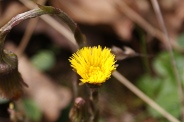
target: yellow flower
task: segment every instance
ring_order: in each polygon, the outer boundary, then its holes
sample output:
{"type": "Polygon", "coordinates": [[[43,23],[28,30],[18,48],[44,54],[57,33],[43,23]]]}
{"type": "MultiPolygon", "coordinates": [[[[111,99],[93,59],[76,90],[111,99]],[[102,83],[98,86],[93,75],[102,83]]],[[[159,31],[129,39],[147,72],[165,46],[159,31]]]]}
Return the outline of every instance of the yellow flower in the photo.
{"type": "Polygon", "coordinates": [[[115,55],[112,54],[110,50],[111,49],[105,48],[103,50],[101,46],[96,46],[94,47],[85,47],[79,50],[71,56],[69,60],[71,63],[71,65],[76,72],[81,76],[81,79],[82,83],[88,83],[94,85],[100,85],[106,81],[108,79],[109,79],[112,73],[116,68],[115,63],[115,55]]]}

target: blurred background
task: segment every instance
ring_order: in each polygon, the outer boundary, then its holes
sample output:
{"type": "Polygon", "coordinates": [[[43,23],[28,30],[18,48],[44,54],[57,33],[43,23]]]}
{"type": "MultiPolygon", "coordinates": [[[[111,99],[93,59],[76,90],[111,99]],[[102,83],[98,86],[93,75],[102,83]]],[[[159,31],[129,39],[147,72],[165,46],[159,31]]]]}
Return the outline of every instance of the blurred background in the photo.
{"type": "MultiPolygon", "coordinates": [[[[117,70],[128,79],[143,92],[150,97],[172,115],[180,120],[181,116],[181,107],[179,102],[178,89],[169,56],[167,42],[157,20],[151,0],[62,0],[36,0],[37,3],[54,7],[59,8],[68,14],[78,25],[81,30],[86,36],[89,46],[95,46],[99,45],[110,48],[114,47],[124,50],[125,46],[135,51],[139,55],[129,57],[123,60],[117,60],[118,67],[117,70]]],[[[75,93],[73,87],[73,82],[78,79],[70,66],[68,59],[76,49],[76,43],[71,32],[66,25],[54,16],[44,16],[24,21],[12,29],[6,39],[6,47],[16,53],[19,57],[19,69],[25,82],[30,86],[24,89],[25,93],[21,99],[15,102],[15,110],[8,111],[10,101],[2,99],[0,99],[0,121],[5,122],[11,117],[18,122],[69,122],[68,114],[72,106],[75,93]]],[[[112,76],[100,89],[100,95],[99,106],[101,118],[99,122],[165,122],[169,121],[149,106],[121,83],[112,76]]],[[[183,66],[184,56],[183,57],[184,37],[183,23],[184,17],[184,4],[183,0],[158,0],[160,7],[169,35],[180,77],[184,84],[184,70],[183,66]]],[[[20,13],[27,11],[37,6],[30,0],[0,0],[0,28],[4,25],[13,17],[20,13]]],[[[88,100],[88,93],[85,85],[78,87],[78,96],[82,96],[86,100],[88,100]]]]}

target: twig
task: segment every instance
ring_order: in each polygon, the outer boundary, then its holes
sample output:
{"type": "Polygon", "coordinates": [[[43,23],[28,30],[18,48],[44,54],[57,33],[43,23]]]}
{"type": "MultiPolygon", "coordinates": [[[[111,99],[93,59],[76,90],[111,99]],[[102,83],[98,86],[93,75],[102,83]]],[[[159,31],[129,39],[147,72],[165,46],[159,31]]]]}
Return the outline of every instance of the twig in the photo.
{"type": "Polygon", "coordinates": [[[151,99],[140,90],[135,86],[128,80],[122,75],[117,71],[114,71],[113,76],[129,89],[131,91],[135,94],[140,98],[154,109],[160,113],[160,114],[166,118],[171,122],[181,122],[178,120],[166,111],[151,99]]]}
{"type": "Polygon", "coordinates": [[[170,61],[171,59],[172,66],[174,70],[174,73],[178,87],[178,90],[180,102],[182,109],[182,121],[184,122],[184,99],[183,92],[184,94],[183,89],[182,82],[180,77],[179,74],[176,64],[176,61],[175,61],[172,47],[170,39],[165,25],[162,14],[161,13],[159,5],[157,0],[151,0],[154,10],[156,14],[157,18],[162,30],[164,33],[164,37],[167,42],[166,45],[167,45],[170,56],[170,61]]]}

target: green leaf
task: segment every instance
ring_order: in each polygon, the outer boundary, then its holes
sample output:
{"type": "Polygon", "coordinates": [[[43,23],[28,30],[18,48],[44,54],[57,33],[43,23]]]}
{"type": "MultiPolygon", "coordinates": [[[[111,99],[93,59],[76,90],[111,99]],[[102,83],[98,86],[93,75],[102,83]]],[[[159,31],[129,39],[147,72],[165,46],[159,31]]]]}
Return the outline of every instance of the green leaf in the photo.
{"type": "Polygon", "coordinates": [[[42,50],[39,52],[31,58],[31,61],[34,66],[40,70],[44,71],[47,70],[48,70],[54,65],[55,61],[55,57],[53,52],[49,50],[42,50]]]}
{"type": "MultiPolygon", "coordinates": [[[[163,86],[161,90],[156,98],[154,98],[155,102],[157,103],[167,111],[171,114],[176,117],[179,117],[181,112],[181,107],[179,102],[178,91],[176,85],[173,85],[172,81],[170,81],[166,80],[166,82],[165,80],[163,86]]],[[[160,114],[152,108],[150,107],[148,107],[148,110],[152,116],[161,118],[163,116],[160,114]]]]}
{"type": "Polygon", "coordinates": [[[139,79],[137,86],[145,93],[149,96],[152,97],[154,97],[159,91],[162,84],[162,81],[158,78],[154,78],[148,75],[144,75],[141,79],[139,79]]]}
{"type": "MultiPolygon", "coordinates": [[[[149,95],[152,99],[167,111],[174,116],[178,118],[179,117],[181,113],[181,109],[179,100],[177,84],[175,78],[173,71],[173,67],[171,63],[169,54],[166,52],[161,52],[158,56],[153,63],[153,67],[158,75],[153,78],[147,75],[145,75],[139,80],[138,85],[143,91],[144,92],[149,95]],[[161,83],[155,84],[151,84],[153,81],[157,81],[161,83]]],[[[177,69],[179,72],[179,76],[182,77],[183,85],[184,83],[184,70],[183,66],[184,56],[176,52],[174,52],[174,59],[176,62],[177,69]]],[[[148,110],[151,115],[158,118],[162,118],[162,117],[159,113],[149,106],[148,105],[148,110]]]]}
{"type": "Polygon", "coordinates": [[[170,57],[168,53],[167,52],[163,52],[161,53],[160,53],[153,63],[153,67],[154,67],[156,73],[161,76],[165,77],[169,76],[170,77],[174,77],[173,74],[173,70],[171,66],[172,66],[170,59],[170,57]]]}
{"type": "Polygon", "coordinates": [[[178,38],[177,40],[179,41],[177,41],[179,46],[182,48],[184,48],[184,34],[181,34],[178,38]]]}
{"type": "Polygon", "coordinates": [[[29,99],[23,99],[22,101],[23,103],[26,115],[28,118],[34,121],[40,121],[40,120],[42,116],[41,110],[40,110],[33,100],[29,99]]]}
{"type": "Polygon", "coordinates": [[[181,78],[183,84],[184,86],[184,67],[183,69],[184,65],[184,56],[180,54],[177,54],[175,55],[176,59],[175,57],[177,69],[179,73],[179,75],[181,78]]]}

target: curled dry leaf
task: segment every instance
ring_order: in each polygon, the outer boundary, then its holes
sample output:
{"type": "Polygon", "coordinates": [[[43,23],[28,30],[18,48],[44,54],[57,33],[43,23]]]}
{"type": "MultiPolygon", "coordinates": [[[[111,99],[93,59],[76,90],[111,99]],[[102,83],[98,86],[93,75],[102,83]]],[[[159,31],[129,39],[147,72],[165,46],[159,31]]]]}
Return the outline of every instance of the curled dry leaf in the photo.
{"type": "Polygon", "coordinates": [[[122,60],[126,58],[133,57],[138,55],[138,53],[137,53],[132,49],[128,47],[125,46],[123,50],[121,48],[114,46],[111,48],[112,53],[115,54],[116,58],[116,60],[122,60]]]}

